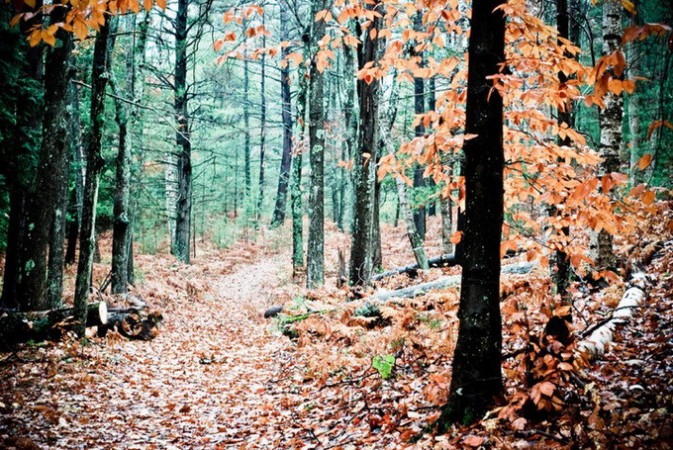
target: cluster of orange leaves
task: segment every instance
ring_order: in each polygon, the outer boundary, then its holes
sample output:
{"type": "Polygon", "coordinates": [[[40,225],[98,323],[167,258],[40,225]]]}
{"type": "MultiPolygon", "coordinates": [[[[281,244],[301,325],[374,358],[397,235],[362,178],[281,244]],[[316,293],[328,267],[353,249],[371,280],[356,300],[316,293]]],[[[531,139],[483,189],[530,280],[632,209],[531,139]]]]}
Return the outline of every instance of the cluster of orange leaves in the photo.
{"type": "Polygon", "coordinates": [[[97,30],[106,23],[107,17],[111,15],[125,14],[131,12],[136,14],[140,12],[141,7],[145,10],[149,10],[155,5],[162,9],[166,9],[166,0],[143,0],[142,6],[139,0],[65,0],[60,3],[49,4],[37,8],[36,0],[14,0],[15,9],[20,12],[12,20],[11,25],[15,26],[22,21],[29,21],[40,15],[48,16],[58,8],[67,8],[67,12],[63,21],[44,25],[40,23],[32,25],[28,31],[28,42],[33,47],[43,42],[51,46],[56,45],[56,34],[59,28],[72,33],[81,41],[86,39],[90,30],[97,30]]]}

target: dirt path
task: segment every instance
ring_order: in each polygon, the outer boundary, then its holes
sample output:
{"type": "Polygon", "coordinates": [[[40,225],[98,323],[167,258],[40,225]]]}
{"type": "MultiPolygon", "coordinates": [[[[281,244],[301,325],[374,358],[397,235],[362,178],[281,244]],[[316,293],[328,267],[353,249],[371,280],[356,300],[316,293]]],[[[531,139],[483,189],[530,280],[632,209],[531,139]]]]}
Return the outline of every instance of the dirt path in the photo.
{"type": "Polygon", "coordinates": [[[197,448],[273,448],[265,444],[262,426],[278,416],[266,387],[277,375],[277,362],[289,345],[287,340],[271,335],[261,314],[271,303],[270,292],[287,279],[282,258],[287,255],[264,255],[256,263],[238,265],[230,274],[218,275],[221,261],[207,260],[179,270],[169,284],[177,290],[186,283],[190,296],[181,295],[161,306],[165,319],[160,335],[152,342],[130,342],[119,338],[81,348],[43,349],[34,354],[16,357],[23,359],[17,379],[3,380],[15,388],[2,401],[4,427],[0,423],[0,435],[25,434],[44,448],[83,449],[108,448],[142,449],[197,448]]]}

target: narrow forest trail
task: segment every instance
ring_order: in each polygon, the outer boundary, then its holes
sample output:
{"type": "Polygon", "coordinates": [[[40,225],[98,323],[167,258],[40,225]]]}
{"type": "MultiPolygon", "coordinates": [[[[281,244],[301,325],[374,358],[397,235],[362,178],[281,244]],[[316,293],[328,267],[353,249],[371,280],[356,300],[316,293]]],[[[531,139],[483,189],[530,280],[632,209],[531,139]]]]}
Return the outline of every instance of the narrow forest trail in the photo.
{"type": "MultiPolygon", "coordinates": [[[[267,386],[277,375],[278,361],[290,343],[287,339],[268,332],[269,322],[263,319],[262,312],[272,303],[271,294],[288,281],[288,254],[267,251],[241,258],[234,253],[234,267],[217,255],[196,259],[192,266],[166,265],[170,258],[159,258],[143,281],[150,296],[163,298],[160,305],[149,303],[161,310],[164,320],[159,335],[150,342],[131,341],[116,336],[81,348],[75,341],[55,351],[40,349],[15,357],[22,358],[21,386],[16,385],[17,379],[9,379],[9,385],[18,388],[11,402],[2,402],[1,408],[14,408],[14,424],[42,448],[59,449],[108,449],[263,448],[275,448],[264,441],[268,422],[280,414],[271,407],[273,398],[266,395],[267,386]],[[167,294],[152,289],[166,283],[167,294]]],[[[158,258],[139,256],[139,266],[158,258]]]]}

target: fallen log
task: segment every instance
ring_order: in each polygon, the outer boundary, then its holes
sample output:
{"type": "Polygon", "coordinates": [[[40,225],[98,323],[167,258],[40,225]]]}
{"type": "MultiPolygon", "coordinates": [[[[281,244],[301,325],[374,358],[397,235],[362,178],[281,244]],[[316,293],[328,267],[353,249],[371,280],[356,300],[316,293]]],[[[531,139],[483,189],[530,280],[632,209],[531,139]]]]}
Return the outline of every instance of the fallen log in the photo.
{"type": "MultiPolygon", "coordinates": [[[[372,303],[384,303],[389,300],[395,298],[411,298],[425,294],[431,291],[458,285],[461,279],[461,274],[454,276],[444,277],[435,281],[420,284],[397,290],[380,292],[369,297],[357,300],[363,304],[372,303]]],[[[525,274],[530,272],[536,265],[535,263],[523,262],[524,263],[510,264],[502,267],[502,274],[525,274]]],[[[264,318],[272,318],[279,314],[283,308],[282,306],[273,306],[264,312],[264,318]]]]}
{"type": "Polygon", "coordinates": [[[116,308],[110,309],[107,323],[98,327],[98,337],[105,337],[109,330],[115,330],[128,339],[141,340],[150,340],[157,336],[158,332],[158,325],[163,319],[160,313],[154,312],[148,312],[145,307],[138,308],[132,307],[130,308],[116,308]]]}
{"type": "MultiPolygon", "coordinates": [[[[372,276],[372,281],[379,281],[384,278],[405,273],[414,274],[421,269],[417,262],[414,264],[410,264],[406,266],[400,267],[372,276]]],[[[445,254],[438,257],[428,259],[428,264],[430,268],[447,267],[456,266],[458,262],[454,254],[445,254]]]]}
{"type": "MultiPolygon", "coordinates": [[[[420,284],[397,290],[380,292],[363,300],[371,302],[385,302],[393,298],[411,298],[425,294],[433,290],[443,289],[449,287],[454,286],[459,284],[461,279],[461,275],[456,275],[441,278],[435,281],[420,284]]],[[[535,267],[535,263],[523,262],[524,263],[510,264],[502,267],[502,274],[524,274],[528,273],[535,267]]]]}
{"type": "Polygon", "coordinates": [[[601,357],[605,352],[608,346],[614,340],[614,332],[617,326],[627,324],[632,319],[635,309],[638,308],[646,296],[647,277],[645,273],[641,272],[637,272],[631,278],[629,285],[617,307],[612,312],[611,316],[594,327],[587,329],[584,335],[589,337],[584,338],[578,345],[580,351],[586,352],[590,358],[595,359],[601,357]]]}
{"type": "MultiPolygon", "coordinates": [[[[76,322],[74,315],[74,308],[62,308],[53,310],[24,312],[13,310],[5,310],[0,313],[0,343],[8,345],[29,341],[58,340],[65,331],[72,329],[76,322]]],[[[106,303],[102,301],[87,305],[86,327],[106,325],[108,321],[108,311],[106,303]]]]}

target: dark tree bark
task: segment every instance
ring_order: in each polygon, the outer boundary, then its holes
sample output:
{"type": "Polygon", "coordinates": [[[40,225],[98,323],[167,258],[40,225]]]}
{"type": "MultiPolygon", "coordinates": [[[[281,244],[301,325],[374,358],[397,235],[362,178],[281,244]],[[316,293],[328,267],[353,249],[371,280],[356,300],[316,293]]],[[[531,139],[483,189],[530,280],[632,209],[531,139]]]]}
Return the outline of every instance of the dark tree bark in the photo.
{"type": "MultiPolygon", "coordinates": [[[[349,282],[353,285],[366,285],[370,283],[374,262],[373,250],[374,246],[372,233],[375,196],[375,163],[378,159],[379,147],[379,102],[380,80],[372,80],[370,84],[363,79],[358,79],[357,86],[360,115],[360,131],[358,135],[354,180],[355,201],[353,211],[353,218],[349,282]]],[[[381,17],[375,17],[372,21],[370,27],[364,31],[363,43],[358,46],[358,66],[361,70],[366,64],[376,61],[382,41],[378,36],[372,40],[370,30],[379,30],[382,22],[381,17]]],[[[379,4],[366,4],[367,10],[375,10],[379,4]]]]}
{"type": "MultiPolygon", "coordinates": [[[[323,99],[324,95],[324,75],[317,65],[318,42],[324,37],[326,25],[323,20],[314,22],[314,29],[312,35],[313,58],[311,63],[309,83],[309,157],[311,172],[309,183],[309,229],[307,247],[307,276],[306,280],[308,288],[316,288],[324,284],[324,151],[325,144],[324,113],[323,99]]],[[[313,5],[312,18],[324,7],[323,1],[316,1],[313,5]]]]}
{"type": "Polygon", "coordinates": [[[192,180],[191,141],[189,121],[187,77],[188,16],[189,0],[179,0],[175,23],[175,43],[174,106],[177,126],[176,141],[178,148],[178,158],[177,162],[178,176],[178,184],[175,232],[175,242],[171,253],[181,261],[190,264],[191,211],[192,207],[192,180]]]}
{"type": "MultiPolygon", "coordinates": [[[[283,146],[276,200],[271,225],[272,228],[280,226],[284,223],[291,164],[292,162],[292,127],[290,79],[290,73],[289,64],[280,69],[281,87],[281,116],[283,131],[283,146]]],[[[287,41],[289,38],[288,16],[286,7],[282,4],[280,6],[280,19],[281,41],[287,41]]],[[[284,60],[290,52],[288,45],[281,50],[281,56],[284,60]]]]}
{"type": "Polygon", "coordinates": [[[116,179],[114,195],[114,213],[111,283],[112,293],[121,294],[128,292],[128,252],[130,244],[130,217],[129,213],[131,148],[130,137],[128,130],[128,114],[127,107],[118,99],[115,103],[116,111],[116,120],[118,127],[118,151],[116,159],[116,179]]]}
{"type": "Polygon", "coordinates": [[[449,400],[443,411],[438,424],[441,431],[446,431],[450,422],[472,423],[479,420],[503,393],[501,368],[502,326],[499,305],[500,261],[500,247],[503,217],[503,104],[501,96],[496,92],[491,92],[492,82],[486,78],[499,72],[499,65],[504,59],[504,41],[505,19],[501,10],[494,11],[504,0],[475,0],[473,4],[469,45],[468,86],[466,113],[466,132],[478,136],[464,143],[466,191],[466,224],[464,230],[464,253],[459,312],[459,334],[454,355],[449,400]]]}
{"type": "MultiPolygon", "coordinates": [[[[16,292],[21,263],[21,251],[28,225],[27,218],[28,197],[31,183],[35,176],[35,166],[31,161],[31,153],[36,152],[40,146],[39,140],[42,123],[41,113],[42,109],[43,47],[39,46],[30,48],[23,38],[23,33],[42,19],[40,14],[29,20],[22,21],[19,30],[12,30],[8,23],[15,12],[7,7],[0,18],[3,22],[0,37],[8,48],[17,48],[16,53],[8,56],[8,63],[15,63],[19,66],[13,101],[16,121],[12,131],[11,149],[7,154],[7,166],[1,170],[8,182],[10,210],[8,228],[2,296],[0,306],[14,308],[19,307],[19,298],[16,292]],[[9,60],[13,55],[17,60],[9,60]]],[[[37,2],[36,9],[41,6],[43,2],[37,2]]]]}
{"type": "MultiPolygon", "coordinates": [[[[72,47],[72,37],[70,33],[60,29],[55,33],[59,44],[48,49],[45,67],[45,82],[43,128],[43,137],[34,189],[27,210],[27,223],[25,239],[21,241],[16,291],[22,311],[48,309],[47,288],[47,255],[52,221],[58,201],[59,191],[53,187],[64,185],[67,173],[67,130],[68,126],[67,107],[67,90],[69,82],[69,60],[72,47]]],[[[52,22],[63,21],[68,7],[55,8],[52,13],[52,22]]]]}
{"type": "MultiPolygon", "coordinates": [[[[426,229],[426,213],[424,203],[425,199],[421,198],[421,202],[416,201],[413,211],[413,216],[417,232],[421,239],[425,241],[426,229]]],[[[414,80],[414,111],[417,115],[425,112],[425,87],[423,78],[417,77],[414,80]]],[[[413,177],[413,184],[414,188],[422,188],[426,185],[423,175],[424,169],[417,163],[414,168],[413,177]]],[[[422,13],[418,11],[414,17],[414,30],[419,32],[422,31],[422,13]]],[[[421,137],[426,133],[423,124],[419,123],[415,128],[415,137],[421,137]]],[[[414,50],[411,54],[419,59],[418,64],[422,66],[424,57],[423,53],[416,53],[414,50]]],[[[416,189],[414,198],[418,200],[421,196],[416,189]]]]}
{"type": "Polygon", "coordinates": [[[372,208],[372,224],[371,228],[372,258],[372,272],[381,270],[383,266],[383,261],[380,224],[380,208],[381,186],[376,173],[376,167],[378,167],[381,155],[381,146],[378,147],[377,152],[376,166],[374,168],[374,196],[372,208]]]}
{"type": "Polygon", "coordinates": [[[80,241],[80,249],[77,274],[74,305],[75,313],[75,319],[79,321],[79,325],[76,330],[80,336],[84,336],[85,326],[86,309],[91,288],[91,278],[94,259],[96,220],[96,209],[100,174],[104,165],[104,161],[102,157],[102,138],[104,126],[105,92],[108,80],[109,23],[105,23],[97,32],[94,47],[92,74],[91,103],[90,107],[91,127],[87,137],[86,174],[80,241]]]}
{"type": "MultiPolygon", "coordinates": [[[[570,281],[570,262],[567,254],[561,249],[557,249],[550,260],[550,265],[551,277],[557,292],[565,302],[568,298],[568,289],[570,281]]],[[[569,23],[568,4],[567,0],[556,0],[557,12],[557,27],[560,38],[569,39],[569,23]]],[[[573,105],[569,104],[564,109],[557,110],[557,121],[560,128],[563,123],[573,127],[571,109],[573,105]]],[[[558,144],[562,146],[571,146],[570,137],[558,138],[558,144]]],[[[563,71],[558,72],[559,83],[564,84],[568,82],[568,77],[563,71]]],[[[550,216],[556,216],[559,212],[557,207],[552,204],[549,209],[550,216]]],[[[569,236],[570,231],[569,227],[563,227],[561,231],[565,236],[569,236]]],[[[566,57],[570,56],[567,52],[566,57]]]]}

